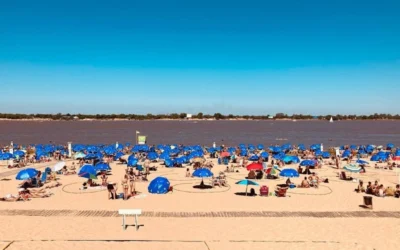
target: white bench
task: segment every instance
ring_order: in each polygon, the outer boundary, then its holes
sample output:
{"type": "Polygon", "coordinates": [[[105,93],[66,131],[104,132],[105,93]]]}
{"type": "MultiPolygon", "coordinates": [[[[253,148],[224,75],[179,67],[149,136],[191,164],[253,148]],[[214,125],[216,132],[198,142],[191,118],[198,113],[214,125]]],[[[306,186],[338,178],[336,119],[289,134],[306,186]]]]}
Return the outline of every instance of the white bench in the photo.
{"type": "Polygon", "coordinates": [[[124,230],[126,230],[126,225],[125,223],[126,219],[126,215],[134,215],[135,217],[135,226],[137,231],[139,227],[138,223],[138,219],[137,216],[140,215],[141,215],[142,211],[141,209],[119,209],[119,215],[123,215],[123,225],[122,225],[124,230]]]}

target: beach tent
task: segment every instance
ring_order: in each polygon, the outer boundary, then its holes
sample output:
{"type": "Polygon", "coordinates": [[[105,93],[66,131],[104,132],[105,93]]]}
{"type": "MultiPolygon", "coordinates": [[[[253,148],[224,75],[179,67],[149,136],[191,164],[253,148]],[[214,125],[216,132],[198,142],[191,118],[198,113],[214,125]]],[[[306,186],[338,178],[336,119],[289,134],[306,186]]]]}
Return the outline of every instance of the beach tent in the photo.
{"type": "Polygon", "coordinates": [[[168,193],[170,187],[170,183],[168,179],[164,177],[157,177],[151,181],[148,187],[148,192],[152,194],[164,194],[168,193]]]}
{"type": "Polygon", "coordinates": [[[78,174],[79,177],[81,177],[89,179],[97,179],[97,175],[95,168],[91,165],[87,164],[83,166],[82,166],[79,171],[78,174]]]}

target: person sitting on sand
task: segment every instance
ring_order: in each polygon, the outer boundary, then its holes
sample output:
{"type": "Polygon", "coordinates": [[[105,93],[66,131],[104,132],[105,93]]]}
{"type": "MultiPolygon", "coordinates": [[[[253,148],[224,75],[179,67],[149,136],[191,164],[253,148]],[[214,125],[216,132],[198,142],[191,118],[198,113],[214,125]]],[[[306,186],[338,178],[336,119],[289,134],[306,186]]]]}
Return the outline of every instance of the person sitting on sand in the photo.
{"type": "Polygon", "coordinates": [[[396,198],[400,198],[400,185],[398,184],[397,183],[396,188],[394,193],[394,197],[396,198]]]}
{"type": "Polygon", "coordinates": [[[365,192],[365,189],[363,185],[363,181],[361,180],[359,180],[359,182],[358,186],[355,190],[355,192],[359,193],[360,192],[365,192]]]}
{"type": "Polygon", "coordinates": [[[379,197],[384,197],[385,195],[385,190],[383,185],[381,184],[376,190],[375,195],[379,197]]]}
{"type": "Polygon", "coordinates": [[[385,196],[394,196],[395,192],[395,189],[393,187],[389,186],[385,189],[384,194],[385,192],[385,196]]]}
{"type": "Polygon", "coordinates": [[[300,188],[309,188],[310,186],[309,182],[308,181],[307,177],[304,177],[304,179],[301,183],[301,184],[297,186],[300,188]]]}
{"type": "Polygon", "coordinates": [[[372,196],[373,192],[373,184],[370,182],[368,182],[368,184],[366,188],[366,192],[364,193],[368,194],[371,194],[372,196]]]}
{"type": "Polygon", "coordinates": [[[310,181],[311,179],[310,183],[311,183],[310,185],[316,188],[318,188],[319,178],[314,174],[316,173],[312,173],[311,177],[310,175],[310,181]]]}
{"type": "Polygon", "coordinates": [[[299,164],[297,171],[300,175],[301,174],[303,173],[303,170],[301,166],[299,164]]]}
{"type": "Polygon", "coordinates": [[[360,165],[361,168],[360,173],[366,173],[366,170],[364,165],[360,165]]]}
{"type": "Polygon", "coordinates": [[[186,171],[185,177],[191,177],[190,169],[188,167],[186,171]]]}

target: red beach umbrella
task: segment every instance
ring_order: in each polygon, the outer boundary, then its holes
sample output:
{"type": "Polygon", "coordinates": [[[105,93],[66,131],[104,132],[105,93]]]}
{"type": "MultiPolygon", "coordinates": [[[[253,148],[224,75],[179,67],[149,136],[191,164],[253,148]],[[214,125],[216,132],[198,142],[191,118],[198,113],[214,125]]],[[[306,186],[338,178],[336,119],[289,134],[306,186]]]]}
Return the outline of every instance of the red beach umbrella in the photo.
{"type": "Polygon", "coordinates": [[[249,171],[252,170],[263,170],[263,165],[259,163],[253,163],[251,164],[246,167],[248,171],[249,169],[249,171]]]}

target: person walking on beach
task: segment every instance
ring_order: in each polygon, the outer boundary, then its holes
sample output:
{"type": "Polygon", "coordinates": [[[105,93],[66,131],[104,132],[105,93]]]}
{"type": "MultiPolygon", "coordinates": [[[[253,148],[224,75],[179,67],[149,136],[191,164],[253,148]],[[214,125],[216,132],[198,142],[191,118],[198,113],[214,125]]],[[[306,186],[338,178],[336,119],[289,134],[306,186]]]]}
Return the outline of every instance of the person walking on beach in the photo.
{"type": "Polygon", "coordinates": [[[339,169],[339,165],[340,165],[339,161],[339,157],[337,154],[335,161],[337,169],[339,169]]]}

